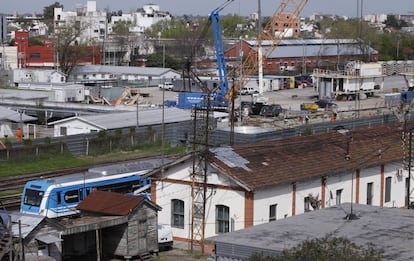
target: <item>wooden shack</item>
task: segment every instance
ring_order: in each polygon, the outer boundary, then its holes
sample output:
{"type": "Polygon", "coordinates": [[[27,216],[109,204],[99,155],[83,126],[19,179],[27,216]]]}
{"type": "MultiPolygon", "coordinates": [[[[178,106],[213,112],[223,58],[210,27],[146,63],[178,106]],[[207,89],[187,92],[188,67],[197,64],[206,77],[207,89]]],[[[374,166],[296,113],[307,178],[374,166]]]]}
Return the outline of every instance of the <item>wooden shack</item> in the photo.
{"type": "MultiPolygon", "coordinates": [[[[157,219],[158,212],[162,208],[142,196],[135,196],[110,192],[98,191],[94,191],[83,201],[76,208],[81,211],[81,218],[107,217],[110,222],[114,222],[114,226],[107,226],[101,229],[95,225],[90,226],[95,229],[95,240],[88,240],[94,242],[96,249],[96,255],[103,260],[107,258],[122,258],[126,259],[137,258],[141,258],[155,252],[158,252],[158,242],[157,219]]],[[[74,246],[79,240],[74,240],[74,246]]]]}

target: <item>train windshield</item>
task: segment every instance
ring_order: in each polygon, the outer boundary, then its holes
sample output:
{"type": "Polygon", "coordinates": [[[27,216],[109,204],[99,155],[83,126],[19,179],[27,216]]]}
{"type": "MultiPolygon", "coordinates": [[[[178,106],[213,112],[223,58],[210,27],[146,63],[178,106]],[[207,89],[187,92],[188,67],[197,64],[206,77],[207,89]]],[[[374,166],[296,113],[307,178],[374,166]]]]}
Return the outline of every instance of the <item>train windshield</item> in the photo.
{"type": "Polygon", "coordinates": [[[41,203],[42,198],[44,194],[44,192],[42,191],[27,189],[26,188],[24,199],[24,204],[26,205],[35,206],[39,207],[41,203]]]}

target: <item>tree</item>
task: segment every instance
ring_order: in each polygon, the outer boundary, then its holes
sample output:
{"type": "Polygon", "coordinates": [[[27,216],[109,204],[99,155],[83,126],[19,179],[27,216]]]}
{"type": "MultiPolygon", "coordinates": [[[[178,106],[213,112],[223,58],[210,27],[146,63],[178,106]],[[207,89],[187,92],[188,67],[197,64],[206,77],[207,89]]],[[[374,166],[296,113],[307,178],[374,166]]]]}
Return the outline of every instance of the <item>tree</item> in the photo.
{"type": "Polygon", "coordinates": [[[171,68],[177,70],[181,69],[181,66],[179,62],[172,57],[168,55],[161,52],[155,52],[157,53],[150,54],[147,58],[146,66],[149,67],[163,67],[163,65],[167,68],[171,68]]]}
{"type": "Polygon", "coordinates": [[[378,41],[378,35],[375,29],[369,26],[368,22],[363,22],[358,19],[354,19],[346,20],[338,18],[334,20],[332,19],[325,19],[323,24],[321,25],[328,31],[327,35],[329,38],[336,39],[357,39],[362,56],[362,60],[365,62],[370,62],[372,57],[370,55],[370,48],[374,43],[378,41]]]}
{"type": "Polygon", "coordinates": [[[63,8],[63,5],[58,2],[55,2],[54,4],[47,6],[43,8],[43,15],[44,21],[47,25],[50,31],[53,27],[54,13],[54,9],[57,8],[63,8]]]}
{"type": "MultiPolygon", "coordinates": [[[[129,27],[131,26],[131,22],[127,21],[119,21],[112,27],[113,31],[111,35],[112,38],[118,49],[117,51],[119,55],[117,57],[116,65],[123,65],[124,61],[125,54],[129,52],[130,53],[134,48],[137,38],[136,34],[131,34],[129,31],[129,27]]],[[[131,59],[131,57],[128,57],[129,62],[131,59]]]]}
{"type": "Polygon", "coordinates": [[[386,22],[385,20],[385,25],[389,28],[390,28],[398,30],[402,28],[403,27],[407,27],[408,25],[406,21],[402,20],[398,20],[395,15],[388,15],[387,18],[386,22]]]}
{"type": "Polygon", "coordinates": [[[265,256],[261,254],[255,254],[248,258],[247,261],[285,261],[308,260],[329,261],[333,260],[342,261],[378,261],[382,260],[382,251],[376,249],[370,244],[364,246],[358,245],[345,238],[325,237],[319,239],[315,239],[304,241],[299,245],[291,249],[284,250],[281,255],[276,257],[270,256],[265,256]]]}
{"type": "Polygon", "coordinates": [[[77,40],[81,33],[82,29],[79,22],[73,22],[58,28],[55,33],[55,50],[57,53],[58,61],[61,71],[67,75],[70,75],[74,69],[81,59],[85,57],[87,49],[86,45],[80,44],[77,40]]]}
{"type": "Polygon", "coordinates": [[[43,15],[44,19],[49,20],[53,20],[54,16],[54,8],[63,8],[63,5],[58,2],[54,2],[56,3],[50,5],[43,8],[43,15]]]}

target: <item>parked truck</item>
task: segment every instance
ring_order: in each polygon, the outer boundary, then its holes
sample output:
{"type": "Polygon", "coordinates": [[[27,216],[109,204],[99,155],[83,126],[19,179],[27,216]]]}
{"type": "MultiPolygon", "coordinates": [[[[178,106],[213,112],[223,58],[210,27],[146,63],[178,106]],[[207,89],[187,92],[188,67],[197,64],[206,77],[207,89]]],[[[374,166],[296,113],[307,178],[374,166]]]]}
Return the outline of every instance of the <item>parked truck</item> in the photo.
{"type": "Polygon", "coordinates": [[[163,83],[158,85],[159,88],[162,89],[169,91],[172,91],[174,87],[174,84],[171,82],[165,82],[163,83]]]}
{"type": "Polygon", "coordinates": [[[313,76],[315,79],[316,87],[319,93],[319,98],[328,97],[338,100],[351,100],[374,96],[374,94],[382,91],[383,84],[378,83],[384,76],[382,72],[382,65],[378,63],[349,62],[345,67],[345,70],[338,71],[334,71],[322,69],[314,69],[313,76]]]}

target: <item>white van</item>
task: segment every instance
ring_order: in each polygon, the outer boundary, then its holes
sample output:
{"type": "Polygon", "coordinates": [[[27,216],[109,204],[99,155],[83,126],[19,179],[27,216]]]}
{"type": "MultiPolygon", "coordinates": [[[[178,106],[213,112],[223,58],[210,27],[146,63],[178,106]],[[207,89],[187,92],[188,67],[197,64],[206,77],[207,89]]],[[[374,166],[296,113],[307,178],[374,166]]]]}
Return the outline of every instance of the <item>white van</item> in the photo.
{"type": "Polygon", "coordinates": [[[168,250],[172,248],[173,246],[173,236],[172,229],[170,225],[162,224],[158,224],[158,245],[160,250],[168,250]]]}

